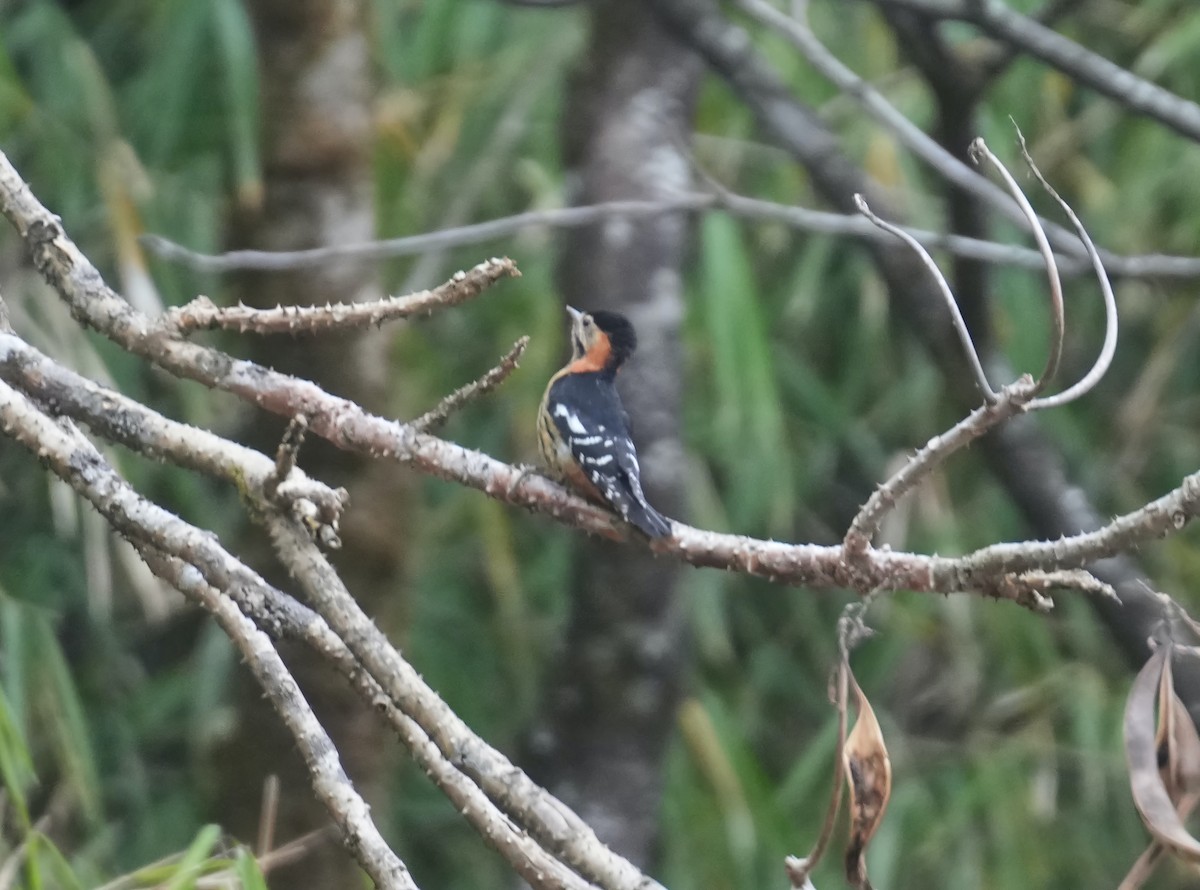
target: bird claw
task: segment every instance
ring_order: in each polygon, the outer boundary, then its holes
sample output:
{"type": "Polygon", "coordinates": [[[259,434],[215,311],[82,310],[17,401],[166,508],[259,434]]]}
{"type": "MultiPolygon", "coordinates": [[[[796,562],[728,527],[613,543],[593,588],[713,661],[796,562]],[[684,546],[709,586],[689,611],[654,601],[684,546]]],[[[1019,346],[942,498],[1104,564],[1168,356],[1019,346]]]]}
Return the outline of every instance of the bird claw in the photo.
{"type": "Polygon", "coordinates": [[[528,476],[537,474],[537,468],[531,465],[525,464],[517,464],[518,473],[516,477],[507,487],[507,494],[510,499],[514,496],[517,490],[528,476]]]}

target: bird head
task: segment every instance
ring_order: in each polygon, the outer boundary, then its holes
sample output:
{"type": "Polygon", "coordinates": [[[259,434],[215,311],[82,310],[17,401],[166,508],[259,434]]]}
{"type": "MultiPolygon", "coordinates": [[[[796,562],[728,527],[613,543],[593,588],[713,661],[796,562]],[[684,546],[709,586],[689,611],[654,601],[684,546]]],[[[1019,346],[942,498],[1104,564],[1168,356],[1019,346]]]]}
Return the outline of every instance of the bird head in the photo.
{"type": "Polygon", "coordinates": [[[567,306],[571,319],[572,363],[580,363],[581,369],[616,371],[627,358],[635,351],[637,344],[636,334],[632,325],[626,317],[617,313],[601,310],[586,312],[567,306]]]}

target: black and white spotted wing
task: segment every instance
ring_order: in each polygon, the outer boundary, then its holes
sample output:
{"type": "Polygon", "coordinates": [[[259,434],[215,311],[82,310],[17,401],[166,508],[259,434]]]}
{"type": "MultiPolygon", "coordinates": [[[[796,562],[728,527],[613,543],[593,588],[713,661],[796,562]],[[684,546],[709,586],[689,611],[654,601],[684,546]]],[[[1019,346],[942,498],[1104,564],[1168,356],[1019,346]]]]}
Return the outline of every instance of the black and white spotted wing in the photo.
{"type": "Polygon", "coordinates": [[[628,419],[611,380],[602,373],[578,373],[561,376],[550,388],[547,405],[548,411],[575,463],[603,498],[627,521],[652,538],[671,534],[670,522],[649,504],[642,490],[639,465],[635,447],[630,436],[628,419]]]}

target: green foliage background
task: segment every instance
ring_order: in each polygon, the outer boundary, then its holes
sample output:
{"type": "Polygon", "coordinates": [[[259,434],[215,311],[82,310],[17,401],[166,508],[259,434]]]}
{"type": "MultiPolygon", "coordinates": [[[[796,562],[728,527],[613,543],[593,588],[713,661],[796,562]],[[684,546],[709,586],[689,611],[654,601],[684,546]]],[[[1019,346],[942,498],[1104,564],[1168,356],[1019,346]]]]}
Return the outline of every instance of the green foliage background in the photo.
{"type": "MultiPolygon", "coordinates": [[[[183,887],[205,870],[234,867],[247,887],[259,883],[251,859],[205,824],[211,745],[228,729],[233,653],[213,627],[182,640],[169,637],[108,550],[102,527],[10,444],[0,443],[0,775],[7,790],[0,861],[29,839],[28,886],[95,886],[123,874],[183,887]],[[46,810],[68,814],[67,843],[48,844],[32,826],[46,810]],[[175,852],[181,856],[151,873],[145,866],[175,852]]],[[[855,657],[860,681],[875,703],[892,751],[896,789],[869,861],[876,886],[889,889],[1113,886],[1146,842],[1127,790],[1118,723],[1131,672],[1084,602],[1066,595],[1049,621],[1002,604],[901,594],[871,609],[879,635],[855,657]]],[[[853,244],[711,214],[697,222],[686,328],[689,519],[697,525],[798,541],[837,536],[864,490],[895,459],[957,419],[937,370],[896,318],[862,249],[853,244]]],[[[238,0],[88,0],[72,3],[0,3],[0,146],[115,284],[131,206],[141,226],[203,251],[220,249],[228,206],[260,190],[256,62],[246,14],[238,0]]],[[[660,877],[674,890],[782,885],[783,855],[803,852],[817,832],[828,790],[835,724],[825,693],[842,595],[786,589],[717,572],[685,572],[694,664],[668,765],[660,877]]],[[[375,118],[378,232],[387,237],[562,203],[559,116],[567,79],[585,44],[584,12],[519,10],[485,0],[377,0],[371,32],[380,88],[375,118]]],[[[403,644],[418,667],[477,732],[511,750],[536,713],[542,674],[569,607],[568,572],[576,535],[450,485],[422,482],[422,516],[403,644]]],[[[1160,126],[1132,116],[1032,61],[1017,60],[980,108],[980,134],[1011,159],[1011,115],[1099,243],[1125,253],[1200,251],[1200,152],[1160,126]]],[[[1168,489],[1199,466],[1195,285],[1127,282],[1117,288],[1124,327],[1116,366],[1094,396],[1044,419],[1075,477],[1103,511],[1123,512],[1168,489]]],[[[470,306],[396,334],[396,414],[415,414],[489,365],[523,332],[534,338],[521,370],[500,392],[453,421],[446,435],[514,462],[532,458],[536,400],[560,356],[563,316],[552,286],[555,235],[534,229],[508,241],[448,254],[435,278],[498,251],[516,257],[524,274],[470,306]]],[[[1186,0],[1082,4],[1068,35],[1186,97],[1200,95],[1200,9],[1186,0]]],[[[1019,518],[976,454],[964,453],[901,509],[897,545],[947,554],[1026,534],[1019,518]]],[[[423,887],[500,886],[506,870],[412,768],[395,777],[396,844],[423,887]]],[[[26,272],[4,281],[6,300],[26,306],[36,343],[180,418],[220,425],[226,406],[187,386],[162,381],[97,340],[72,331],[47,291],[26,272]]],[[[758,37],[801,98],[818,106],[856,159],[901,192],[913,222],[938,228],[941,185],[853,104],[820,80],[778,39],[758,37]]],[[[719,81],[708,82],[699,105],[697,158],[737,190],[784,203],[816,204],[803,173],[758,138],[748,113],[719,81]]],[[[931,100],[871,5],[815,0],[814,23],[833,50],[921,125],[930,125],[931,100]]],[[[1000,268],[994,321],[1013,365],[1034,371],[1043,356],[1045,316],[1039,275],[1000,268]]],[[[119,452],[113,456],[136,485],[207,528],[231,528],[234,494],[119,452]]],[[[1101,310],[1092,285],[1070,283],[1068,375],[1087,366],[1099,345],[1101,310]]],[[[1188,534],[1138,554],[1163,588],[1188,603],[1199,566],[1188,534]]],[[[149,268],[167,303],[221,292],[221,282],[155,260],[149,268]]],[[[415,261],[397,259],[381,269],[388,288],[402,287],[415,261]]],[[[818,873],[818,886],[839,886],[836,861],[818,873]]],[[[1188,886],[1188,876],[1166,869],[1157,886],[1188,886]]],[[[0,255],[9,263],[14,238],[1,232],[0,255]]]]}

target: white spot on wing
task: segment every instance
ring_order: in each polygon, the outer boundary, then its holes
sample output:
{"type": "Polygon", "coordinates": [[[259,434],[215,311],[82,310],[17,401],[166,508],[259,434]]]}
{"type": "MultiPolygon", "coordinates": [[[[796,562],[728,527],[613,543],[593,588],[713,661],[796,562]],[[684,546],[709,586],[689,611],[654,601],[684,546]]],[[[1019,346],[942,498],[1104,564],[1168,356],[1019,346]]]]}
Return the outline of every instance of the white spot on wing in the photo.
{"type": "Polygon", "coordinates": [[[562,403],[556,403],[554,410],[555,416],[565,418],[570,431],[578,435],[586,435],[588,431],[576,415],[572,413],[566,405],[562,403]]]}

